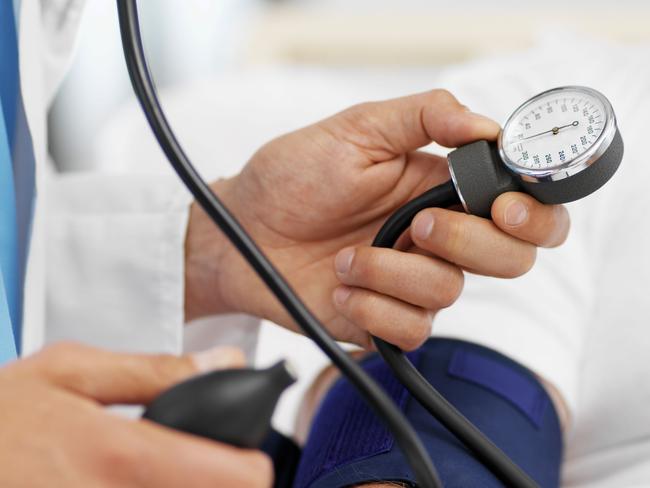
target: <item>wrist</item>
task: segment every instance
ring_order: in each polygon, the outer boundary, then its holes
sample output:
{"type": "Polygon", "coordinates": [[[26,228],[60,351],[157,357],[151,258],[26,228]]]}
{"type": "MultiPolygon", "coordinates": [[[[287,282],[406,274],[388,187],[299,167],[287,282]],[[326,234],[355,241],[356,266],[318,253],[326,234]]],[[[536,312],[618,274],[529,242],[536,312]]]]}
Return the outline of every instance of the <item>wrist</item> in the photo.
{"type": "MultiPolygon", "coordinates": [[[[224,276],[229,274],[228,267],[232,250],[232,246],[227,238],[195,200],[190,207],[185,243],[185,322],[207,316],[238,311],[229,302],[223,283],[229,280],[224,276]]],[[[233,213],[237,215],[234,203],[234,194],[232,190],[234,179],[220,179],[210,185],[212,189],[233,213]]]]}

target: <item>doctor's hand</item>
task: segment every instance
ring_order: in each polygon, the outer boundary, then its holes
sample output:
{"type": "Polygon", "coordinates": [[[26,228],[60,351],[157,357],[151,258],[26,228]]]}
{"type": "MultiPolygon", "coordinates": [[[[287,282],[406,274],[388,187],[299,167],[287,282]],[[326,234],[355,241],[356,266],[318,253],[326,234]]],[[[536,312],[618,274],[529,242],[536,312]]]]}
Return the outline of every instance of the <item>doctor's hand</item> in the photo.
{"type": "MultiPolygon", "coordinates": [[[[213,187],[265,252],[336,338],[367,347],[372,333],[405,349],[416,349],[429,335],[434,314],[453,303],[462,291],[464,271],[500,277],[516,277],[528,271],[534,263],[537,246],[558,246],[567,236],[570,218],[562,206],[544,206],[525,194],[511,193],[501,195],[493,205],[491,221],[448,209],[428,209],[417,215],[399,250],[370,248],[372,238],[389,215],[410,199],[450,178],[446,159],[417,150],[433,141],[450,148],[481,139],[495,139],[499,131],[498,123],[469,111],[444,89],[412,96],[358,105],[311,126],[275,139],[260,149],[237,177],[213,183],[213,187]]],[[[186,246],[186,313],[188,319],[213,313],[240,311],[270,319],[291,328],[296,327],[271,294],[195,203],[191,211],[186,246]]]]}
{"type": "Polygon", "coordinates": [[[224,348],[184,357],[118,354],[74,344],[60,344],[49,347],[35,355],[0,368],[0,485],[4,488],[22,487],[111,488],[219,487],[270,487],[273,479],[271,462],[263,453],[239,449],[161,427],[148,421],[125,419],[107,411],[103,406],[117,403],[146,404],[165,389],[192,375],[214,369],[243,366],[243,354],[236,349],[224,348]]]}

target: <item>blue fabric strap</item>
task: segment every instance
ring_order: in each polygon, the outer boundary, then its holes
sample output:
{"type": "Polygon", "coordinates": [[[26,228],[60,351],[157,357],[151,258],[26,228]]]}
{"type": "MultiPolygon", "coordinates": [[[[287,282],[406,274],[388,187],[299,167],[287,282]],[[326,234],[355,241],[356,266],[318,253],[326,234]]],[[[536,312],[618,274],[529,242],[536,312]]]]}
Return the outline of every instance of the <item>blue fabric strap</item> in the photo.
{"type": "MultiPolygon", "coordinates": [[[[435,338],[430,340],[410,357],[421,374],[453,405],[502,449],[543,488],[558,488],[562,456],[562,435],[558,418],[549,397],[534,375],[522,366],[496,352],[478,345],[450,339],[435,338]]],[[[342,488],[379,480],[392,481],[415,487],[413,474],[399,447],[393,443],[391,435],[384,429],[376,431],[376,417],[346,380],[338,380],[326,395],[316,415],[297,470],[294,488],[342,488]]],[[[402,388],[381,358],[372,356],[362,362],[362,366],[394,399],[418,434],[433,461],[446,488],[503,488],[503,484],[427,411],[409,396],[404,401],[402,388]]]]}
{"type": "Polygon", "coordinates": [[[35,165],[31,135],[27,123],[20,90],[19,62],[17,40],[17,31],[14,12],[19,6],[18,1],[0,0],[0,121],[0,266],[2,273],[2,284],[0,291],[0,363],[15,358],[21,347],[22,308],[24,280],[31,229],[32,216],[35,193],[35,165]]]}
{"type": "Polygon", "coordinates": [[[468,348],[458,348],[454,353],[450,361],[448,369],[449,374],[458,378],[469,381],[488,389],[509,401],[528,417],[536,428],[540,427],[547,409],[550,405],[549,398],[536,379],[528,375],[523,374],[498,358],[477,352],[468,348]]]}

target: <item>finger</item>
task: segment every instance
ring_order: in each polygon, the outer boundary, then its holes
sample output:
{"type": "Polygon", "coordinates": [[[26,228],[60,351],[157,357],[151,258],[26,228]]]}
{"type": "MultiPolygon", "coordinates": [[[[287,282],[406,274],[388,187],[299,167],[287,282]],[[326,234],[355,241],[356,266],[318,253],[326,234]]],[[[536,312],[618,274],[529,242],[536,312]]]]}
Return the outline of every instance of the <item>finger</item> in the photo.
{"type": "Polygon", "coordinates": [[[475,273],[506,278],[517,277],[527,272],[535,262],[536,248],[533,244],[520,240],[502,231],[490,220],[454,211],[436,208],[423,210],[416,216],[410,229],[411,237],[417,246],[441,258],[456,264],[475,273]]]}
{"type": "Polygon", "coordinates": [[[499,196],[492,206],[492,218],[495,224],[504,231],[513,236],[541,247],[555,247],[560,245],[566,240],[570,227],[570,217],[565,207],[561,205],[544,205],[529,195],[515,192],[509,192],[499,196]]]}
{"type": "Polygon", "coordinates": [[[338,341],[358,346],[364,350],[374,350],[374,343],[368,331],[362,329],[335,310],[334,317],[327,321],[326,325],[328,330],[332,331],[338,341]]]}
{"type": "Polygon", "coordinates": [[[346,141],[351,137],[357,137],[361,140],[355,141],[361,147],[375,148],[377,141],[383,141],[381,149],[395,155],[411,151],[424,146],[433,141],[447,147],[455,147],[479,139],[495,140],[500,129],[496,122],[484,116],[471,112],[464,106],[448,91],[438,89],[410,96],[378,102],[370,102],[354,106],[331,119],[333,126],[337,128],[337,122],[345,122],[341,128],[346,131],[346,141]]]}
{"type": "Polygon", "coordinates": [[[363,289],[344,286],[340,286],[333,291],[333,303],[338,312],[355,325],[371,334],[379,337],[405,350],[412,350],[418,347],[430,336],[433,314],[423,308],[414,306],[387,296],[363,289]]]}
{"type": "Polygon", "coordinates": [[[335,259],[335,272],[343,284],[366,289],[430,310],[437,310],[450,306],[459,296],[463,286],[463,272],[456,266],[446,261],[432,257],[427,257],[420,254],[407,253],[392,249],[366,247],[350,248],[340,250],[335,259]]]}
{"type": "MultiPolygon", "coordinates": [[[[169,429],[145,420],[131,421],[117,418],[108,439],[104,428],[104,439],[100,448],[100,464],[109,467],[107,478],[115,481],[117,486],[134,486],[150,488],[174,488],[180,486],[190,488],[225,486],[232,487],[251,487],[268,488],[272,485],[273,471],[270,459],[259,451],[241,449],[169,429]]],[[[103,417],[102,424],[113,421],[103,417]]]]}
{"type": "Polygon", "coordinates": [[[243,353],[235,348],[217,348],[186,356],[130,354],[117,353],[72,343],[61,343],[49,347],[33,358],[35,364],[49,380],[58,385],[104,404],[123,403],[147,403],[167,388],[194,375],[217,369],[240,367],[245,363],[243,353]]]}

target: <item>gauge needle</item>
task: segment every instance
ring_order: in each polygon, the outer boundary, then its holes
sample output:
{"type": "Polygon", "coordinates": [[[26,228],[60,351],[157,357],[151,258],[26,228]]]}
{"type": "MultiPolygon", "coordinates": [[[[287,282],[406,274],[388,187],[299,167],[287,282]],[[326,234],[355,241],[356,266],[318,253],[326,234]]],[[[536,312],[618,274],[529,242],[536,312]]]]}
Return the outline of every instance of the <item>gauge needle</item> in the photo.
{"type": "Polygon", "coordinates": [[[579,122],[576,120],[569,124],[558,127],[553,127],[552,129],[532,135],[519,140],[526,140],[540,136],[548,133],[552,133],[553,135],[557,135],[560,131],[562,129],[569,127],[575,127],[579,125],[579,122]]]}

